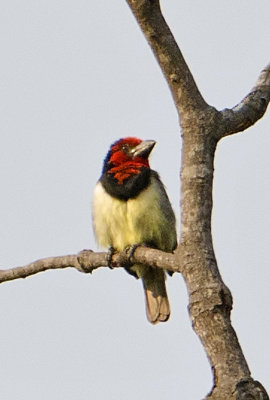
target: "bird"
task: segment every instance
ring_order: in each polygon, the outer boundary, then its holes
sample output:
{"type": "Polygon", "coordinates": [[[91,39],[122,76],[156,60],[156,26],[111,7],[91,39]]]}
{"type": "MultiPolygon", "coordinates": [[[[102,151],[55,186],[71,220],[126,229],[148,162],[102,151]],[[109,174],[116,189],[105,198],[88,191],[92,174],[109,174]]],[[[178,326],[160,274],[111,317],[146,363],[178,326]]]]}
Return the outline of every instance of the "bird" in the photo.
{"type": "MultiPolygon", "coordinates": [[[[172,252],[176,247],[177,241],[175,215],[164,186],[157,172],[151,169],[149,165],[149,156],[157,141],[152,140],[142,140],[136,137],[126,137],[118,140],[111,145],[104,161],[101,176],[94,189],[92,208],[93,225],[95,237],[100,247],[110,249],[114,251],[120,251],[140,245],[155,248],[167,252],[172,252]]],[[[165,271],[160,268],[137,264],[125,269],[131,274],[142,279],[145,294],[147,319],[153,324],[168,321],[170,314],[170,307],[165,284],[165,271]]]]}

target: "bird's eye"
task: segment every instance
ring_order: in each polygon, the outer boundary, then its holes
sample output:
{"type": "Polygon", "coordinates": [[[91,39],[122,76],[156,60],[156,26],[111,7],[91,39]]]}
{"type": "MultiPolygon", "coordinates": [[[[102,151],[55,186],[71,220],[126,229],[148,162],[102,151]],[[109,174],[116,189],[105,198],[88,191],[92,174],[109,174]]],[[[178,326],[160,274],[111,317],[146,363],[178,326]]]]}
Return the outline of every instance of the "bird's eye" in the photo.
{"type": "Polygon", "coordinates": [[[123,144],[121,148],[122,152],[127,153],[129,152],[130,148],[131,147],[126,144],[124,144],[124,146],[123,144]]]}

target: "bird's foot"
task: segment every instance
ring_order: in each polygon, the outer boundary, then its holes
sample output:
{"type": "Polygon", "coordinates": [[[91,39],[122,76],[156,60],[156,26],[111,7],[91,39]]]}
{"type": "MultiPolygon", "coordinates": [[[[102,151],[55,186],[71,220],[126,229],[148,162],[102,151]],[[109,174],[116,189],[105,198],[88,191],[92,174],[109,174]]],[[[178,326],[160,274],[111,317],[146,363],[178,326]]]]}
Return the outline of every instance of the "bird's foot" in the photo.
{"type": "Polygon", "coordinates": [[[142,245],[143,244],[133,244],[135,245],[130,245],[125,248],[125,250],[124,250],[127,256],[127,262],[125,266],[125,270],[131,275],[138,279],[138,276],[136,272],[132,268],[132,258],[134,255],[134,253],[137,248],[138,247],[142,245]]]}
{"type": "Polygon", "coordinates": [[[108,250],[108,252],[106,258],[107,265],[110,269],[114,269],[113,268],[112,258],[115,252],[115,250],[113,246],[110,246],[108,250]]]}
{"type": "Polygon", "coordinates": [[[125,249],[126,255],[127,253],[128,263],[131,264],[131,260],[134,255],[135,250],[140,246],[142,246],[142,244],[138,243],[139,244],[134,244],[126,247],[125,249]]]}

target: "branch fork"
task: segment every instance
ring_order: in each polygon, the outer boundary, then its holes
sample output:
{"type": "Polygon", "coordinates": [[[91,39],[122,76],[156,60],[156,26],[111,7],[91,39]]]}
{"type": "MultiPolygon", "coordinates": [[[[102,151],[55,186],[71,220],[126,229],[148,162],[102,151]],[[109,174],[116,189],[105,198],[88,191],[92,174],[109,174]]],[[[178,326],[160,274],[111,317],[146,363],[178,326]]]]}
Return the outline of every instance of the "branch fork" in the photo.
{"type": "MultiPolygon", "coordinates": [[[[174,254],[166,253],[159,250],[138,246],[130,259],[125,251],[111,255],[113,268],[125,266],[128,262],[145,264],[154,267],[182,273],[187,286],[190,300],[189,311],[193,327],[204,347],[213,372],[213,387],[205,399],[210,400],[269,400],[267,393],[260,383],[252,379],[247,363],[230,320],[230,313],[232,306],[232,298],[229,290],[223,282],[219,272],[213,248],[211,228],[212,206],[212,189],[214,170],[214,157],[217,144],[221,138],[247,129],[264,115],[270,100],[270,64],[267,65],[261,73],[255,85],[243,100],[233,108],[219,111],[207,104],[200,92],[179,48],[161,12],[159,0],[126,0],[146,38],[158,62],[171,91],[180,119],[183,140],[181,178],[182,176],[181,195],[182,208],[181,221],[181,234],[180,243],[174,254]]],[[[107,265],[107,253],[95,253],[90,250],[84,250],[78,254],[48,258],[33,262],[25,266],[0,271],[0,283],[29,276],[46,270],[72,267],[81,272],[91,273],[95,269],[107,265]]]]}

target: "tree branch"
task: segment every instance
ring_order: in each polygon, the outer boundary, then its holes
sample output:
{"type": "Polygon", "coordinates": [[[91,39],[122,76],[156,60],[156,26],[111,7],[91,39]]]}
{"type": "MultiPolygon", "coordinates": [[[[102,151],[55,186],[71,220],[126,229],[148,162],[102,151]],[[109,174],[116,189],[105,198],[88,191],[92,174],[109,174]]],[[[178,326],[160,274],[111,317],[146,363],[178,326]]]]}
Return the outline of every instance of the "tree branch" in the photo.
{"type": "Polygon", "coordinates": [[[222,137],[243,131],[251,126],[257,122],[264,114],[266,110],[270,100],[270,62],[261,72],[257,81],[255,85],[251,90],[249,94],[237,105],[231,109],[225,109],[220,112],[222,117],[221,123],[223,124],[224,128],[221,137],[222,137]]]}
{"type": "Polygon", "coordinates": [[[161,13],[159,0],[126,0],[134,14],[157,59],[171,90],[180,118],[183,139],[181,175],[181,241],[180,239],[182,273],[186,283],[189,295],[189,312],[193,327],[204,347],[212,368],[214,384],[212,389],[206,398],[210,400],[243,400],[249,397],[254,400],[269,399],[263,387],[251,378],[251,374],[235,332],[231,324],[230,315],[232,307],[232,295],[222,280],[218,268],[213,247],[211,227],[212,207],[212,196],[215,152],[218,140],[227,135],[244,129],[256,122],[264,113],[270,98],[269,77],[269,66],[264,70],[252,91],[240,104],[232,109],[219,112],[213,107],[209,106],[202,97],[178,47],[161,13]]]}
{"type": "Polygon", "coordinates": [[[179,48],[160,10],[160,5],[158,0],[126,0],[137,20],[163,72],[171,91],[179,113],[180,114],[187,110],[204,109],[207,105],[200,92],[189,69],[179,48]]]}
{"type": "MultiPolygon", "coordinates": [[[[91,273],[96,269],[107,265],[107,253],[96,253],[90,250],[84,250],[75,255],[70,255],[45,258],[32,262],[25,266],[17,267],[5,270],[0,270],[0,283],[6,282],[12,280],[28,277],[35,274],[49,270],[69,268],[75,268],[80,272],[91,273]]],[[[130,259],[126,251],[114,254],[112,258],[112,268],[118,268],[131,265],[135,263],[139,263],[161,268],[174,272],[181,272],[181,255],[178,251],[177,255],[163,252],[159,250],[138,246],[130,259]]]]}
{"type": "MultiPolygon", "coordinates": [[[[211,229],[213,176],[215,151],[218,140],[225,136],[246,129],[262,117],[270,100],[270,65],[262,72],[254,88],[238,105],[230,110],[224,110],[219,112],[205,102],[162,14],[158,0],[126,0],[136,18],[158,61],[171,90],[181,121],[183,142],[181,175],[182,179],[181,194],[182,209],[181,228],[181,241],[175,253],[170,254],[140,246],[135,251],[130,261],[126,251],[112,255],[112,267],[128,266],[134,263],[140,263],[182,273],[186,283],[189,295],[189,312],[193,327],[204,347],[212,368],[214,384],[206,399],[213,400],[243,400],[249,398],[257,400],[269,398],[261,384],[253,380],[235,332],[231,324],[230,315],[232,304],[232,297],[229,290],[223,282],[218,269],[213,247],[211,229]]],[[[0,271],[0,283],[29,276],[46,270],[72,267],[81,272],[90,272],[106,264],[106,253],[97,253],[87,250],[75,255],[47,258],[33,262],[25,266],[0,271]]]]}

